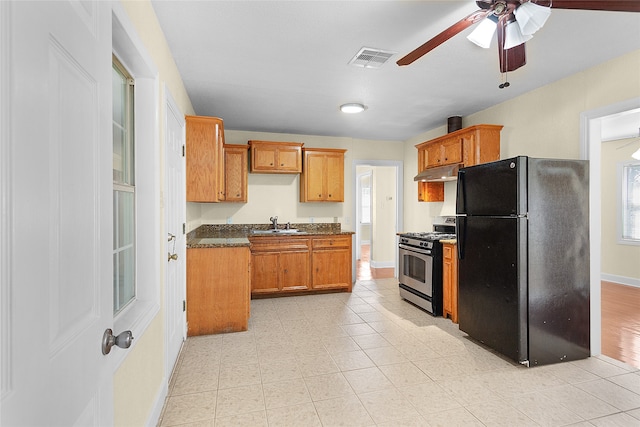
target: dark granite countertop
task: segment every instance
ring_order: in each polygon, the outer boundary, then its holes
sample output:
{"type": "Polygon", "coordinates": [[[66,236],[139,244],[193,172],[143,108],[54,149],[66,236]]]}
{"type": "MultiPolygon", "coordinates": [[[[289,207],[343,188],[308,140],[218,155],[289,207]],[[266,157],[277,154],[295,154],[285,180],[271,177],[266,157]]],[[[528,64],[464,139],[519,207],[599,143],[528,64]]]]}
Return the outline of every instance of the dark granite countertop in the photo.
{"type": "Polygon", "coordinates": [[[303,223],[299,224],[291,224],[291,228],[299,230],[299,232],[290,234],[252,234],[250,230],[270,230],[271,224],[212,224],[202,225],[187,234],[187,248],[214,248],[227,247],[250,246],[249,238],[256,239],[268,239],[299,236],[348,235],[355,234],[351,231],[342,231],[340,223],[303,223]]]}

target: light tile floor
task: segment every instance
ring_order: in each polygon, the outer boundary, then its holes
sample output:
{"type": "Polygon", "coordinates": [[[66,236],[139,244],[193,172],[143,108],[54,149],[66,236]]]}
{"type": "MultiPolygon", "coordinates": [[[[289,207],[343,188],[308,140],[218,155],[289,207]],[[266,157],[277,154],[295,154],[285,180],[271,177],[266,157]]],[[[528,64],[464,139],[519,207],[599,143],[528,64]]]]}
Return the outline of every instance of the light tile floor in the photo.
{"type": "Polygon", "coordinates": [[[396,279],[358,280],[352,294],[344,293],[252,300],[249,332],[188,338],[179,358],[159,425],[216,426],[497,426],[640,426],[640,370],[604,356],[548,366],[528,368],[513,363],[472,341],[448,319],[433,317],[399,298],[396,279]]]}

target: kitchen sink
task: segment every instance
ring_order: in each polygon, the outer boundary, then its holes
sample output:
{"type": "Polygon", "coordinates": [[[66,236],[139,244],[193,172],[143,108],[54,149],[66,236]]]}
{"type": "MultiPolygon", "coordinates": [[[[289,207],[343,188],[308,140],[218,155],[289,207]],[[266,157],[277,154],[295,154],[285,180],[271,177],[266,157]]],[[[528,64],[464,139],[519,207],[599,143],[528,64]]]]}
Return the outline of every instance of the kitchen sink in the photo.
{"type": "Polygon", "coordinates": [[[268,234],[266,235],[273,234],[300,234],[304,233],[304,232],[297,229],[270,229],[266,230],[262,229],[254,229],[249,232],[252,234],[268,234]]]}

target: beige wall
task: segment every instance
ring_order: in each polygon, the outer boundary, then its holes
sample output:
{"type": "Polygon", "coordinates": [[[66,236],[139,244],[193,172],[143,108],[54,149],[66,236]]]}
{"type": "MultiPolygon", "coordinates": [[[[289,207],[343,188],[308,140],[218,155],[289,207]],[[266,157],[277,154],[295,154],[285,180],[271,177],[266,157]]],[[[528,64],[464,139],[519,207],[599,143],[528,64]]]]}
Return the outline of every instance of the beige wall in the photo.
{"type": "MultiPolygon", "coordinates": [[[[580,113],[640,96],[640,50],[631,53],[584,71],[479,112],[463,118],[463,127],[484,123],[504,125],[501,135],[501,159],[519,155],[527,155],[535,157],[566,158],[580,158],[580,113]]],[[[455,183],[445,183],[445,203],[421,203],[417,201],[417,183],[412,181],[417,171],[416,144],[446,134],[445,117],[442,126],[405,141],[404,163],[405,173],[404,223],[407,230],[431,229],[431,219],[437,215],[450,213],[454,209],[455,183]]],[[[516,71],[511,79],[512,85],[517,84],[516,71]]]]}
{"type": "Polygon", "coordinates": [[[250,173],[248,179],[248,202],[239,204],[231,203],[187,203],[187,211],[188,229],[191,230],[202,224],[218,224],[227,222],[227,218],[234,224],[253,223],[268,223],[271,216],[277,215],[280,223],[303,223],[310,222],[312,217],[314,222],[341,222],[343,230],[355,231],[353,207],[354,180],[352,164],[354,160],[403,160],[403,143],[396,141],[385,141],[365,140],[349,138],[236,131],[225,129],[225,142],[229,144],[246,144],[250,140],[261,140],[305,143],[304,147],[323,148],[346,148],[344,177],[345,191],[344,203],[300,203],[299,198],[299,175],[279,174],[262,174],[250,173]]]}
{"type": "Polygon", "coordinates": [[[640,282],[640,246],[624,244],[619,244],[617,238],[617,227],[620,220],[618,216],[618,210],[620,190],[618,179],[618,168],[620,163],[632,161],[631,154],[640,148],[640,141],[626,145],[633,141],[629,139],[602,143],[601,161],[602,171],[601,204],[602,226],[602,264],[601,268],[603,274],[617,276],[619,280],[634,279],[640,282]]]}
{"type": "MultiPolygon", "coordinates": [[[[143,335],[135,338],[137,342],[114,374],[114,424],[121,426],[146,425],[155,406],[165,378],[164,341],[164,307],[161,307],[159,314],[155,317],[143,335]]],[[[159,73],[159,104],[158,116],[160,120],[158,133],[161,167],[164,163],[164,89],[166,85],[180,109],[187,114],[194,114],[192,106],[151,4],[147,1],[122,1],[124,8],[152,59],[159,73]]],[[[160,206],[161,229],[157,232],[164,236],[164,208],[160,206]]],[[[162,280],[158,285],[161,295],[164,286],[164,267],[161,273],[162,280]]],[[[162,255],[163,247],[157,247],[158,256],[162,255]]],[[[163,191],[164,180],[159,177],[161,189],[163,191]]],[[[165,171],[161,169],[161,178],[165,171]]],[[[159,301],[163,301],[162,295],[159,301]]]]}
{"type": "Polygon", "coordinates": [[[396,220],[396,193],[396,170],[394,167],[382,166],[375,166],[373,170],[372,180],[373,198],[372,202],[374,207],[373,212],[372,244],[370,262],[371,266],[375,268],[390,267],[395,267],[396,247],[396,232],[395,228],[396,220]]]}

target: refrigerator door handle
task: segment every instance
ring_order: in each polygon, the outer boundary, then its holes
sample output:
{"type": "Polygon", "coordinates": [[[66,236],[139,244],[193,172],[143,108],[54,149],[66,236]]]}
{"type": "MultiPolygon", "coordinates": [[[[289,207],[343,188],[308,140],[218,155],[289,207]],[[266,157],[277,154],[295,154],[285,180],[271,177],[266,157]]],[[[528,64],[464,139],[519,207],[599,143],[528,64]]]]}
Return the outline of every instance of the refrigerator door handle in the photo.
{"type": "Polygon", "coordinates": [[[456,214],[461,214],[466,213],[466,194],[465,187],[466,189],[465,180],[465,170],[459,170],[458,173],[457,186],[456,209],[456,214]]]}
{"type": "Polygon", "coordinates": [[[466,216],[459,216],[456,220],[456,231],[458,259],[464,259],[464,249],[465,239],[466,223],[467,219],[466,216]]]}

